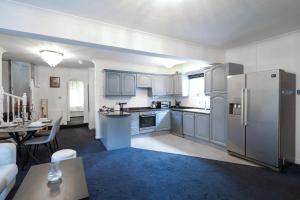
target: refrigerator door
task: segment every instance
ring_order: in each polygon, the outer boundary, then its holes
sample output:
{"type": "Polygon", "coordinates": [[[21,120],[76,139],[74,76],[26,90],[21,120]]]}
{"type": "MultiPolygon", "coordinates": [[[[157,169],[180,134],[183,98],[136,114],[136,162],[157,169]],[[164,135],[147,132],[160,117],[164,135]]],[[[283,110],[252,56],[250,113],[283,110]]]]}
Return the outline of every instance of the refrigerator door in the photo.
{"type": "Polygon", "coordinates": [[[243,91],[245,87],[245,73],[240,75],[228,76],[228,80],[227,84],[228,88],[228,117],[227,150],[228,150],[241,155],[245,155],[245,130],[243,114],[244,113],[243,104],[243,91]]]}
{"type": "Polygon", "coordinates": [[[278,167],[279,143],[279,79],[280,81],[279,70],[269,70],[271,71],[266,71],[251,73],[247,74],[246,84],[247,90],[245,94],[245,102],[247,102],[247,109],[245,109],[246,137],[246,156],[256,160],[273,166],[278,167]]]}

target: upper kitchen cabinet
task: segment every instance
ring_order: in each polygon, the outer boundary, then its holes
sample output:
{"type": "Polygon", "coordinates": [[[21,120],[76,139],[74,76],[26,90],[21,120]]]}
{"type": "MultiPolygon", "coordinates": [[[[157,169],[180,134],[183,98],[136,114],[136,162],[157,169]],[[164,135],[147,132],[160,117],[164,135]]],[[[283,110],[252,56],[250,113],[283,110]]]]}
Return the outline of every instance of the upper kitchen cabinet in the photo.
{"type": "Polygon", "coordinates": [[[239,74],[243,74],[243,65],[232,63],[226,63],[224,64],[220,64],[213,67],[212,68],[205,71],[205,94],[208,95],[212,93],[226,93],[227,91],[227,76],[239,74]]]}
{"type": "Polygon", "coordinates": [[[122,95],[125,96],[135,96],[136,94],[136,74],[132,73],[122,73],[122,95]]]}
{"type": "Polygon", "coordinates": [[[135,73],[131,73],[114,71],[110,71],[106,70],[105,73],[105,95],[108,96],[135,96],[136,94],[136,75],[135,73]]]}
{"type": "Polygon", "coordinates": [[[121,86],[122,78],[122,74],[118,72],[114,72],[106,71],[105,74],[105,95],[108,96],[118,96],[122,95],[122,90],[121,86]]]}
{"type": "Polygon", "coordinates": [[[163,96],[172,95],[173,93],[173,81],[172,76],[166,75],[153,75],[152,78],[152,86],[151,95],[154,96],[163,96]]]}
{"type": "Polygon", "coordinates": [[[177,96],[188,96],[188,92],[189,86],[188,77],[185,75],[180,74],[177,74],[173,75],[173,94],[177,96]]]}
{"type": "Polygon", "coordinates": [[[140,88],[151,88],[152,86],[152,76],[147,74],[137,74],[137,87],[140,88]]]}

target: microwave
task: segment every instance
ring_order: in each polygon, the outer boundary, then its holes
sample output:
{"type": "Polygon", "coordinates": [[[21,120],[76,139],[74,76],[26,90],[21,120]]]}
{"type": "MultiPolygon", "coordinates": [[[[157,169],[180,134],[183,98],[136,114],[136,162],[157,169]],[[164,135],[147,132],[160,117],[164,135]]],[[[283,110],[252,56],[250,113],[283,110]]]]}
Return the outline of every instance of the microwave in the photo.
{"type": "Polygon", "coordinates": [[[171,101],[161,101],[161,108],[170,108],[171,106],[171,101]]]}

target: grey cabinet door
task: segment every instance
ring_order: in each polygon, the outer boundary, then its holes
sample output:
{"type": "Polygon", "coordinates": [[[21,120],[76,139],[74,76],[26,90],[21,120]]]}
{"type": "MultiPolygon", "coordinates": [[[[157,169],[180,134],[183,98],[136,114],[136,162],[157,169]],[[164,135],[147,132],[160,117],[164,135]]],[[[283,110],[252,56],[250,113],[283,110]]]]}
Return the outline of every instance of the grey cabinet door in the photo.
{"type": "Polygon", "coordinates": [[[182,121],[182,112],[178,111],[171,111],[171,127],[172,133],[179,134],[183,134],[182,121]]]}
{"type": "Polygon", "coordinates": [[[165,76],[158,75],[154,75],[156,76],[153,76],[152,89],[152,95],[155,96],[162,96],[166,95],[166,89],[165,84],[166,86],[165,76]]]}
{"type": "Polygon", "coordinates": [[[211,72],[212,82],[211,88],[211,92],[226,92],[227,90],[227,70],[226,65],[219,65],[215,67],[214,67],[211,72]]]}
{"type": "Polygon", "coordinates": [[[131,135],[135,135],[139,134],[139,113],[137,112],[135,113],[131,113],[131,135]]]}
{"type": "Polygon", "coordinates": [[[211,70],[206,70],[204,74],[205,83],[204,81],[205,88],[204,93],[205,91],[205,95],[210,95],[211,91],[211,87],[212,75],[211,70]]]}
{"type": "Polygon", "coordinates": [[[195,123],[194,119],[195,115],[194,113],[187,112],[183,112],[183,132],[185,135],[194,136],[195,132],[195,123]]]}
{"type": "Polygon", "coordinates": [[[136,74],[132,73],[122,73],[122,95],[127,96],[135,96],[136,94],[136,74]]]}
{"type": "Polygon", "coordinates": [[[157,131],[170,130],[171,128],[171,118],[170,111],[168,110],[164,111],[160,111],[156,112],[156,129],[157,131]]]}
{"type": "Polygon", "coordinates": [[[173,76],[168,76],[166,77],[167,87],[167,95],[173,95],[174,92],[173,91],[174,85],[173,80],[173,76]]]}
{"type": "Polygon", "coordinates": [[[142,88],[151,88],[152,86],[152,76],[147,74],[137,74],[137,87],[142,88]]]}
{"type": "Polygon", "coordinates": [[[215,94],[211,96],[211,111],[210,115],[211,121],[211,133],[210,137],[212,142],[221,145],[225,146],[226,137],[227,131],[227,99],[226,94],[215,94]]]}
{"type": "Polygon", "coordinates": [[[110,96],[117,96],[122,95],[122,90],[121,86],[122,78],[122,74],[117,72],[106,72],[106,76],[105,83],[106,81],[105,90],[105,95],[110,96]]]}
{"type": "Polygon", "coordinates": [[[195,137],[209,141],[210,129],[210,116],[206,114],[195,114],[195,137]]]}

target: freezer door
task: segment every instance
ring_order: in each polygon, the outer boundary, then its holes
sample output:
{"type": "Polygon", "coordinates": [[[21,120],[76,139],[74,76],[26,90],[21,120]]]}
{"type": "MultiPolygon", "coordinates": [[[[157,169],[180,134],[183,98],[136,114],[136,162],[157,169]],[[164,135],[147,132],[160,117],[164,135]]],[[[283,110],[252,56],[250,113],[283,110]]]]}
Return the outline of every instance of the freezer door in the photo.
{"type": "Polygon", "coordinates": [[[245,76],[246,75],[242,74],[240,75],[228,76],[227,80],[228,92],[228,120],[227,143],[227,150],[237,153],[241,155],[245,155],[245,128],[243,118],[243,97],[242,92],[245,87],[245,76]]]}
{"type": "Polygon", "coordinates": [[[279,70],[269,70],[271,71],[256,72],[247,74],[246,83],[247,91],[245,96],[247,96],[247,111],[245,112],[246,118],[245,120],[247,124],[246,129],[246,156],[256,160],[273,166],[278,167],[279,143],[279,79],[279,70]]]}

